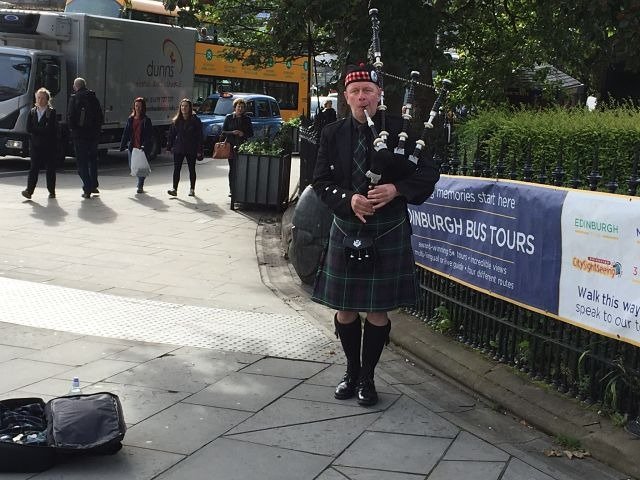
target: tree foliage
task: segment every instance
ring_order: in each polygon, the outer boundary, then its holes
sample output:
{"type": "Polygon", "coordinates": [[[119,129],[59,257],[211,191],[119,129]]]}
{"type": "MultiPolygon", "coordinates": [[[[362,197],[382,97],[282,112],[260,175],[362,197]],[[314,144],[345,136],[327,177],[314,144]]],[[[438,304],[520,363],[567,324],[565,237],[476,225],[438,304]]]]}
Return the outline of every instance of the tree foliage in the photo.
{"type": "MultiPolygon", "coordinates": [[[[613,67],[640,73],[640,58],[634,51],[640,40],[640,0],[503,0],[389,0],[385,2],[358,0],[175,0],[163,0],[169,10],[178,6],[181,24],[195,26],[205,23],[216,25],[220,40],[229,46],[228,55],[252,64],[263,65],[275,56],[289,58],[324,52],[338,55],[334,66],[340,72],[346,63],[365,60],[371,39],[371,29],[367,10],[378,7],[382,32],[382,51],[385,71],[407,78],[410,70],[420,70],[422,82],[431,84],[433,70],[453,78],[455,87],[453,98],[459,102],[478,106],[500,104],[506,101],[505,92],[518,70],[530,68],[537,63],[550,63],[585,83],[589,93],[605,94],[613,67]],[[450,62],[445,54],[449,48],[461,54],[459,60],[450,62]]],[[[402,81],[389,80],[386,90],[393,96],[403,93],[402,81]]],[[[419,89],[418,96],[433,97],[433,91],[419,89]]]]}

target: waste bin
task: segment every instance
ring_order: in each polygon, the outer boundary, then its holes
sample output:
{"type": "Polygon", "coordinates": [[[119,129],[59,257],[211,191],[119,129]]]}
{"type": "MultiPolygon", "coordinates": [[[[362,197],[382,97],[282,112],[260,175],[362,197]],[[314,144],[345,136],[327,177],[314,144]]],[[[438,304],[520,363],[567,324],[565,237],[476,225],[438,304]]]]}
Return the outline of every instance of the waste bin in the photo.
{"type": "Polygon", "coordinates": [[[282,210],[286,209],[288,203],[290,182],[291,154],[279,156],[244,154],[240,153],[237,157],[231,195],[231,210],[235,209],[235,203],[246,204],[256,206],[272,206],[282,210]]]}

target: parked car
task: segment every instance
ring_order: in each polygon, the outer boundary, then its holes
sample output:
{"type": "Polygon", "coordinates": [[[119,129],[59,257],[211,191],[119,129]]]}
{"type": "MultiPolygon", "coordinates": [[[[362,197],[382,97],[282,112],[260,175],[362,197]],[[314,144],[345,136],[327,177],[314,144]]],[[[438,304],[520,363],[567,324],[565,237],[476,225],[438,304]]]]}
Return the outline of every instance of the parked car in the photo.
{"type": "MultiPolygon", "coordinates": [[[[205,115],[212,115],[215,109],[218,100],[220,96],[218,93],[215,93],[210,95],[203,101],[198,105],[197,112],[200,116],[205,115]]],[[[194,106],[195,109],[195,103],[194,106]]]]}
{"type": "Polygon", "coordinates": [[[212,151],[213,145],[219,138],[226,115],[233,113],[233,101],[237,98],[243,98],[247,104],[246,113],[251,119],[254,132],[254,138],[273,138],[281,129],[283,122],[278,104],[274,97],[262,94],[242,93],[225,93],[220,94],[212,114],[199,113],[199,117],[202,123],[205,149],[206,155],[212,151]]]}

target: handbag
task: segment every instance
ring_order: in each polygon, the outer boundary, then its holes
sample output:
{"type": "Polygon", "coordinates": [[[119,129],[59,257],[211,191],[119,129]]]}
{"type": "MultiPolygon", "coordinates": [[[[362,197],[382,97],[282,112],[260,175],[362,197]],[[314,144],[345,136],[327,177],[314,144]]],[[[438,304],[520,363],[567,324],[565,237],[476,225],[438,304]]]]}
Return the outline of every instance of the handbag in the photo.
{"type": "Polygon", "coordinates": [[[224,140],[215,143],[212,158],[217,159],[228,159],[231,155],[231,144],[224,139],[224,140]]]}
{"type": "Polygon", "coordinates": [[[141,149],[137,148],[133,148],[131,154],[131,176],[142,177],[148,176],[151,171],[145,152],[141,149]]]}

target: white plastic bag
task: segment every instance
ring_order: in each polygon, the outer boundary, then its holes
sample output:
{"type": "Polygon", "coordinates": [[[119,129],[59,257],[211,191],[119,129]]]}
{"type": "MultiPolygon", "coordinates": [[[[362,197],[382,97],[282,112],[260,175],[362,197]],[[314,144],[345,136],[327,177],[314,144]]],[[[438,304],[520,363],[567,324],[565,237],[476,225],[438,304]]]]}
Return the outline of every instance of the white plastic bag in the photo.
{"type": "Polygon", "coordinates": [[[147,160],[146,155],[142,149],[137,148],[133,148],[131,154],[131,176],[140,177],[144,177],[148,176],[151,171],[150,166],[147,160]]]}

